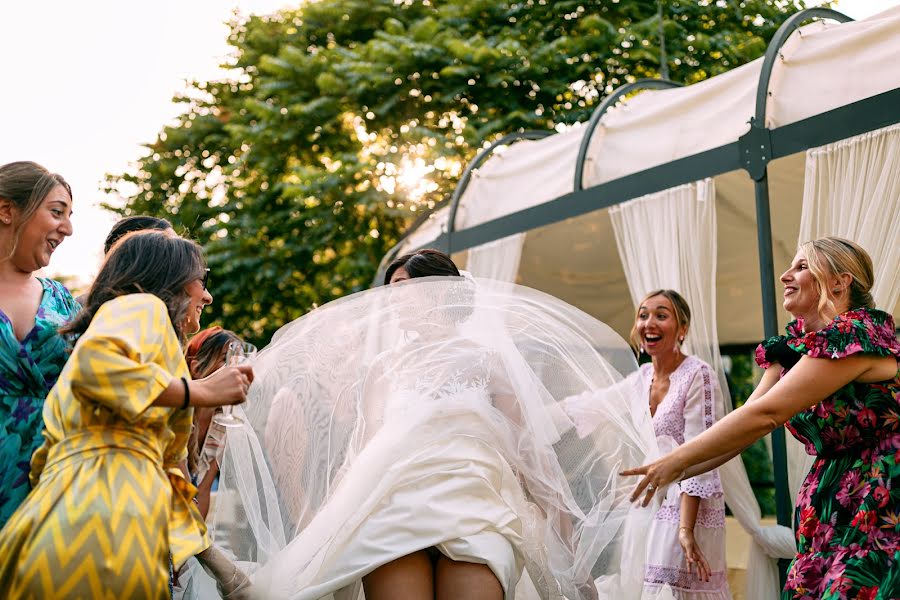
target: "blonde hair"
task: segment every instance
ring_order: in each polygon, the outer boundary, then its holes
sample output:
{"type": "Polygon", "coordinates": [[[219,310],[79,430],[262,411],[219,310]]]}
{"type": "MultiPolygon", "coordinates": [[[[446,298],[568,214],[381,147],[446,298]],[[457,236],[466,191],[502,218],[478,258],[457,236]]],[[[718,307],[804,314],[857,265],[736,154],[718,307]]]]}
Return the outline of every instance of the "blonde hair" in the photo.
{"type": "Polygon", "coordinates": [[[641,308],[647,300],[657,296],[662,296],[668,299],[673,306],[676,322],[679,328],[683,327],[686,335],[690,325],[691,315],[689,305],[682,295],[675,291],[670,289],[660,289],[648,293],[640,302],[637,306],[633,326],[630,333],[630,342],[635,352],[640,352],[640,339],[637,328],[637,322],[641,312],[641,308]]]}
{"type": "Polygon", "coordinates": [[[871,258],[867,252],[854,242],[839,237],[824,237],[801,244],[799,249],[806,257],[809,269],[818,287],[819,297],[817,308],[819,316],[836,316],[839,312],[828,295],[828,276],[847,274],[853,279],[849,287],[849,308],[874,308],[874,300],[871,294],[871,289],[874,284],[874,270],[871,258]]]}

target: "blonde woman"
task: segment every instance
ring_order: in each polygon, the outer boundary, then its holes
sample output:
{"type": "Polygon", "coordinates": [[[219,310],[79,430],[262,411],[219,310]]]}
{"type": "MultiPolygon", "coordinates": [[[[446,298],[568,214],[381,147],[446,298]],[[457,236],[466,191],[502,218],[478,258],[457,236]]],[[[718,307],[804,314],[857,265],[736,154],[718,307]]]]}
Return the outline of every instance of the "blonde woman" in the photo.
{"type": "Polygon", "coordinates": [[[900,349],[892,316],[875,308],[870,291],[874,282],[872,260],[857,244],[840,238],[823,238],[802,245],[781,280],[784,285],[784,308],[796,318],[787,326],[787,334],[765,341],[757,351],[757,362],[767,370],[751,400],[704,433],[655,462],[622,474],[643,475],[634,492],[634,500],[644,494],[645,505],[659,489],[687,475],[691,477],[723,463],[783,423],[816,459],[798,495],[795,522],[798,552],[789,572],[782,599],[883,599],[900,597],[900,378],[900,349]]]}
{"type": "MultiPolygon", "coordinates": [[[[723,401],[714,371],[708,364],[696,357],[683,354],[682,345],[689,331],[691,316],[690,309],[684,298],[674,290],[661,289],[649,293],[638,305],[631,334],[632,347],[651,358],[624,382],[637,397],[644,398],[652,418],[653,428],[661,448],[667,449],[690,440],[709,428],[723,415],[723,401]]],[[[725,510],[722,485],[716,470],[681,481],[671,489],[654,517],[648,536],[643,598],[672,593],[677,600],[727,600],[732,597],[728,589],[725,559],[725,510]]],[[[564,401],[562,406],[583,436],[599,425],[604,407],[596,395],[606,391],[581,395],[564,401]]]]}

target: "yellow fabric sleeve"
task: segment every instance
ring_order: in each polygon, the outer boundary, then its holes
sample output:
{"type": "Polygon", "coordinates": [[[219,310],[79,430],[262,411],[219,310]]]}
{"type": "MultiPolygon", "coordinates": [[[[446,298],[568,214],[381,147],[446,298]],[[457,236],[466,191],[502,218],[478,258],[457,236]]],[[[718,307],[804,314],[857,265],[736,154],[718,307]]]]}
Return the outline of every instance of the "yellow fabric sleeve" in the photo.
{"type": "Polygon", "coordinates": [[[129,422],[134,422],[159,396],[170,385],[173,375],[156,362],[161,353],[171,351],[170,346],[180,349],[164,302],[151,294],[133,294],[112,299],[99,308],[87,330],[76,345],[70,360],[75,361],[76,368],[71,378],[71,386],[74,393],[84,399],[95,402],[111,410],[129,422]]]}

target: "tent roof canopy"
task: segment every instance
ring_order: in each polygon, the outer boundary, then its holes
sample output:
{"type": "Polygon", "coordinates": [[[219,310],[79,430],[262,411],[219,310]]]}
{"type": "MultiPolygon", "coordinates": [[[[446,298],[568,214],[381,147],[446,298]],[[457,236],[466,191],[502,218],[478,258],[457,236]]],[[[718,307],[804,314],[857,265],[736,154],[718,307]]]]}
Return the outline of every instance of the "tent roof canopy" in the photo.
{"type": "MultiPolygon", "coordinates": [[[[577,125],[561,133],[530,132],[495,142],[470,164],[451,202],[419,221],[384,260],[425,245],[450,251],[462,262],[464,250],[521,232],[528,232],[519,271],[519,282],[566,299],[626,334],[634,315],[606,207],[711,176],[716,181],[718,224],[718,328],[721,344],[753,343],[763,337],[762,303],[774,304],[775,277],[768,269],[766,295],[761,292],[760,264],[774,263],[776,273],[792,259],[798,240],[805,151],[900,122],[900,72],[895,63],[900,51],[900,7],[862,21],[837,23],[849,18],[824,8],[798,12],[782,26],[763,58],[693,85],[681,87],[666,81],[632,83],[604,101],[588,124],[577,125]],[[771,198],[771,230],[758,226],[756,191],[762,183],[771,198]],[[812,17],[824,19],[797,28],[812,17]],[[762,249],[762,261],[753,260],[758,249],[762,249]],[[637,88],[656,88],[629,95],[637,88]]],[[[767,333],[775,322],[765,321],[767,333]]]]}

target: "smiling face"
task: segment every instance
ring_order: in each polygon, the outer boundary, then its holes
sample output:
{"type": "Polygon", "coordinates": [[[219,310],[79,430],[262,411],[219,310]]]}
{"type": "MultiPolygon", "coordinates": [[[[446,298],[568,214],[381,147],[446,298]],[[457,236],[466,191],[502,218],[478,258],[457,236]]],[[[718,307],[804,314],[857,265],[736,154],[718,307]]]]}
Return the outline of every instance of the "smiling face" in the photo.
{"type": "Polygon", "coordinates": [[[66,237],[72,234],[71,216],[72,212],[72,200],[64,186],[56,185],[46,196],[30,219],[22,225],[15,248],[11,256],[12,263],[21,271],[32,272],[47,266],[53,253],[66,237]]]}
{"type": "Polygon", "coordinates": [[[809,267],[809,262],[805,254],[802,250],[797,253],[788,269],[782,274],[780,279],[784,286],[783,301],[783,307],[795,317],[802,317],[809,318],[817,313],[820,295],[819,286],[809,267]]]}
{"type": "Polygon", "coordinates": [[[646,298],[639,308],[634,327],[637,340],[649,356],[654,357],[666,352],[672,352],[678,349],[679,341],[686,333],[686,327],[678,323],[675,309],[671,301],[665,295],[658,295],[646,298]]]}
{"type": "Polygon", "coordinates": [[[189,298],[189,304],[184,322],[183,333],[188,334],[193,334],[200,330],[200,324],[202,311],[204,307],[212,303],[213,299],[209,291],[205,289],[202,282],[202,278],[198,278],[185,285],[185,291],[189,298]]]}

